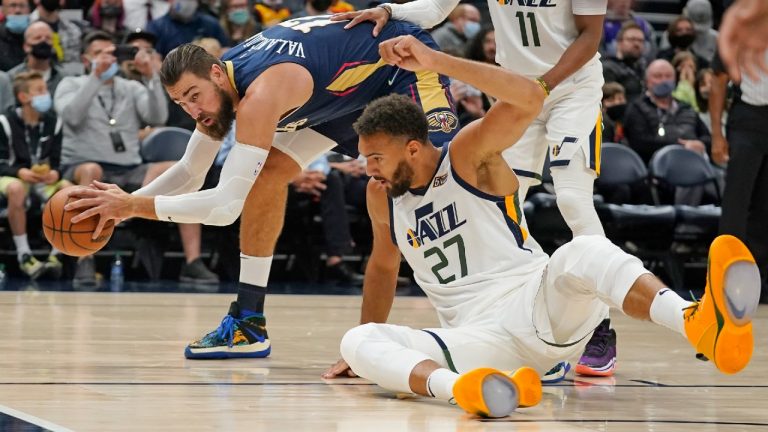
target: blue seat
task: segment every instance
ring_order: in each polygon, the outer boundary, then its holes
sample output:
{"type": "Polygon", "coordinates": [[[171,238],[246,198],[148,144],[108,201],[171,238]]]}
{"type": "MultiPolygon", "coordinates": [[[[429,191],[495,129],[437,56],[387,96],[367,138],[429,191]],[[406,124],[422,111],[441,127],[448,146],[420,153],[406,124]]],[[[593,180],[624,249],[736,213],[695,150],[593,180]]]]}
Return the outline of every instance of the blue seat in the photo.
{"type": "MultiPolygon", "coordinates": [[[[674,206],[666,205],[631,204],[623,202],[602,202],[596,201],[595,206],[608,238],[625,249],[652,264],[663,263],[671,284],[677,288],[681,288],[682,282],[679,277],[679,273],[670,253],[670,248],[676,220],[676,212],[674,206]]],[[[596,183],[597,190],[605,193],[605,197],[619,196],[623,199],[631,199],[634,195],[651,196],[648,180],[648,172],[641,158],[630,148],[624,145],[612,143],[604,143],[602,149],[601,173],[596,183]]]]}
{"type": "Polygon", "coordinates": [[[188,130],[176,127],[162,127],[156,129],[151,133],[142,141],[140,150],[142,158],[145,163],[149,163],[171,161],[178,161],[183,155],[192,133],[188,130]]]}

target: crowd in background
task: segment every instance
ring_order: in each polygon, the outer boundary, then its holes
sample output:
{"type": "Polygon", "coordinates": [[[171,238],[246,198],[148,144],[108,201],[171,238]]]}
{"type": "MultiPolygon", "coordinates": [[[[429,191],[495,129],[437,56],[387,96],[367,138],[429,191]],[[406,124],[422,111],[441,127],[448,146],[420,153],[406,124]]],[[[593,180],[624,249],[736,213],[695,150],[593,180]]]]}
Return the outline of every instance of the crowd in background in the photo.
{"type": "MultiPolygon", "coordinates": [[[[349,11],[372,6],[377,2],[331,0],[96,0],[83,4],[54,0],[3,0],[0,21],[0,124],[0,187],[22,270],[32,277],[62,272],[55,249],[45,261],[34,257],[27,242],[24,219],[28,196],[36,193],[43,201],[61,188],[100,179],[134,191],[163,172],[171,163],[144,163],[139,143],[157,127],[172,126],[192,130],[195,122],[167,97],[157,75],[163,56],[182,43],[195,42],[217,56],[256,33],[291,18],[349,11]]],[[[737,86],[731,86],[717,57],[713,10],[708,0],[688,0],[681,16],[673,18],[662,32],[632,10],[632,0],[609,0],[600,50],[604,69],[603,108],[603,141],[621,143],[635,150],[646,163],[657,149],[674,143],[707,157],[715,166],[725,167],[728,161],[725,133],[728,107],[741,97],[737,86]],[[711,113],[715,92],[719,106],[711,113]]],[[[312,165],[291,183],[292,199],[318,200],[323,218],[328,271],[337,279],[359,283],[363,278],[342,262],[353,244],[346,215],[349,205],[365,213],[365,162],[331,156],[312,165]]],[[[470,3],[461,3],[431,35],[445,52],[483,62],[495,63],[495,32],[483,10],[470,3]]],[[[179,278],[194,282],[218,282],[218,278],[200,258],[201,226],[178,225],[186,260],[179,278]]],[[[481,117],[495,101],[474,87],[454,79],[450,87],[462,125],[481,117]]],[[[92,257],[79,260],[75,280],[89,284],[96,276],[92,257]]],[[[212,172],[219,168],[234,140],[233,131],[224,143],[212,172]]]]}

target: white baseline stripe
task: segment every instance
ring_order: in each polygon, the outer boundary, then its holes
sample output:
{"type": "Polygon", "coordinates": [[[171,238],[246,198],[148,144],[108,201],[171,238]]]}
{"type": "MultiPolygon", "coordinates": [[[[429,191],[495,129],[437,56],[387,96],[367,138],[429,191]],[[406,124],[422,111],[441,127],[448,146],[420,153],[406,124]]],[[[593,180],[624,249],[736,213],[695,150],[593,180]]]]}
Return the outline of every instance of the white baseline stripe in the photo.
{"type": "Polygon", "coordinates": [[[40,427],[56,432],[75,432],[70,429],[68,429],[48,421],[39,418],[0,404],[0,413],[4,413],[40,427]]]}

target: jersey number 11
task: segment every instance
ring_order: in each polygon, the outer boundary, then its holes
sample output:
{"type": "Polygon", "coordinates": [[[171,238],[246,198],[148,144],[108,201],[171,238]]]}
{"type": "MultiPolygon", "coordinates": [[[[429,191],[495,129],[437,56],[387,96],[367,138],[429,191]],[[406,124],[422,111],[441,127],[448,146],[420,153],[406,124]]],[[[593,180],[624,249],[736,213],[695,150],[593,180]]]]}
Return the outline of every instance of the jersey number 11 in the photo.
{"type": "Polygon", "coordinates": [[[515,14],[519,22],[523,46],[527,47],[530,46],[528,37],[528,33],[526,28],[525,17],[527,14],[527,17],[530,22],[531,29],[531,33],[534,46],[539,47],[540,43],[536,21],[534,12],[529,12],[525,14],[521,11],[519,11],[515,14]]]}

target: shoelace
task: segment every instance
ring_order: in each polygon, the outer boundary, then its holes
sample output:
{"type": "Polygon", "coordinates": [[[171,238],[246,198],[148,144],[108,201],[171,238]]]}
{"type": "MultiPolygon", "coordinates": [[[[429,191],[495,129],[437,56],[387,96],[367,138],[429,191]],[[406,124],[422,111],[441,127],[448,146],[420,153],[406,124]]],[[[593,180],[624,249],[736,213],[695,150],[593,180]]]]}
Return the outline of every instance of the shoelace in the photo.
{"type": "MultiPolygon", "coordinates": [[[[217,338],[227,340],[228,347],[232,348],[234,339],[235,325],[236,325],[245,320],[238,319],[228,314],[222,320],[220,326],[216,330],[217,338]]],[[[262,342],[266,339],[261,335],[256,334],[244,327],[240,331],[248,331],[260,342],[262,342]]]]}
{"type": "Polygon", "coordinates": [[[692,319],[698,310],[701,302],[699,298],[698,301],[693,294],[692,291],[689,291],[692,300],[692,304],[691,305],[687,307],[682,309],[684,311],[691,310],[689,309],[694,309],[690,314],[685,317],[686,321],[692,319]]]}
{"type": "Polygon", "coordinates": [[[608,345],[611,334],[610,328],[606,327],[604,329],[601,325],[595,332],[595,334],[592,339],[587,345],[585,350],[584,355],[592,357],[599,356],[605,353],[608,345]]]}
{"type": "Polygon", "coordinates": [[[239,320],[228,314],[222,319],[220,326],[217,328],[216,333],[219,338],[227,341],[228,347],[233,347],[233,342],[235,327],[239,320]]]}

